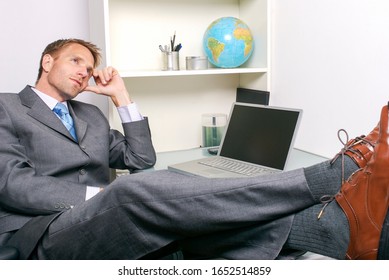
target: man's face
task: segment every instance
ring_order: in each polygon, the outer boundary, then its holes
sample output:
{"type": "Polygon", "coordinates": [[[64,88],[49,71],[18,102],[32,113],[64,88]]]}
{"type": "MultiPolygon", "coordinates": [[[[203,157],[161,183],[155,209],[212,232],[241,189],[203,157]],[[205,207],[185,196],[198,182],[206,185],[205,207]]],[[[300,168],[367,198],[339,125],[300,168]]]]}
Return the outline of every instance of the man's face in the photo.
{"type": "Polygon", "coordinates": [[[77,44],[72,44],[67,46],[52,57],[47,57],[47,83],[54,96],[58,99],[62,99],[61,101],[72,99],[85,89],[88,84],[88,82],[92,75],[93,71],[94,59],[90,51],[84,46],[77,44]]]}

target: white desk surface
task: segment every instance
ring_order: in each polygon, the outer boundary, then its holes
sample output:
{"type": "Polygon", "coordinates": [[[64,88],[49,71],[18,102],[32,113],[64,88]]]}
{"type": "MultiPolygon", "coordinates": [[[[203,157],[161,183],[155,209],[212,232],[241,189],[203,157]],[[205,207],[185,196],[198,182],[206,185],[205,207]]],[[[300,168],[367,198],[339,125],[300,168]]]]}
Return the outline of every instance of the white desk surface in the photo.
{"type": "MultiPolygon", "coordinates": [[[[192,160],[198,159],[211,156],[207,151],[207,148],[195,148],[193,149],[175,151],[163,152],[157,153],[157,161],[155,165],[151,170],[159,170],[166,169],[170,165],[192,160]]],[[[312,165],[327,160],[327,158],[320,156],[304,151],[297,149],[293,149],[286,167],[285,170],[291,170],[312,165]]]]}

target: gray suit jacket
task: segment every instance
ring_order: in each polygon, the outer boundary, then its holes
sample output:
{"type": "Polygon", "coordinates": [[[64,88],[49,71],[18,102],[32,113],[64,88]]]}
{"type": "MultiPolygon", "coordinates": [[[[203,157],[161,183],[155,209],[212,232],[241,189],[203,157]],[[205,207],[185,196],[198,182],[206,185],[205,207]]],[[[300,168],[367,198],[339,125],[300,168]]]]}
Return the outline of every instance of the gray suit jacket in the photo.
{"type": "Polygon", "coordinates": [[[134,170],[152,167],[156,159],[147,119],[135,122],[123,124],[125,137],[120,132],[111,129],[105,117],[97,107],[73,100],[68,102],[70,112],[73,117],[79,142],[74,141],[67,130],[61,122],[40,98],[27,86],[19,94],[5,93],[0,93],[0,235],[7,232],[18,230],[34,216],[48,215],[68,209],[84,201],[86,193],[86,186],[104,187],[110,183],[110,173],[109,168],[134,170]]]}

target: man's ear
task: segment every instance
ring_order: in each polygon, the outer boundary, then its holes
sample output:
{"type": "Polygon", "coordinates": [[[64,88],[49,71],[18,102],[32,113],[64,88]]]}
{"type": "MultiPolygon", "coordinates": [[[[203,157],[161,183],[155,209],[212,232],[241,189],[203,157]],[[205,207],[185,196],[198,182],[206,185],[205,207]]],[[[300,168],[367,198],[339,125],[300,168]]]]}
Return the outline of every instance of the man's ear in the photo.
{"type": "Polygon", "coordinates": [[[45,54],[42,59],[42,67],[43,69],[46,73],[50,71],[53,65],[54,60],[52,56],[49,54],[45,54]]]}

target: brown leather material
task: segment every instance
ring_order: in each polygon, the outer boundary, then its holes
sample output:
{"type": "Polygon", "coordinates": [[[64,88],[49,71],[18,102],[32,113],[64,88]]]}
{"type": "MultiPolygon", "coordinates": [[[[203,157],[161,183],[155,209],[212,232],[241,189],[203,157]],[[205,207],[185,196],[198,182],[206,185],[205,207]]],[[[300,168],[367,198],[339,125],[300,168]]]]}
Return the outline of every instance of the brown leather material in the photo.
{"type": "Polygon", "coordinates": [[[389,199],[389,174],[388,170],[389,162],[389,138],[388,115],[388,107],[384,106],[381,112],[381,118],[379,126],[379,134],[377,144],[375,145],[374,152],[370,160],[364,168],[359,170],[354,174],[343,184],[339,193],[334,196],[336,200],[346,215],[349,223],[350,231],[350,240],[346,258],[349,259],[377,259],[377,255],[382,227],[388,209],[389,199]]]}
{"type": "Polygon", "coordinates": [[[345,154],[352,158],[354,161],[360,168],[364,168],[369,161],[372,155],[373,155],[374,147],[378,139],[379,133],[379,127],[378,125],[366,136],[361,136],[351,140],[346,144],[347,150],[346,148],[345,154]]]}

